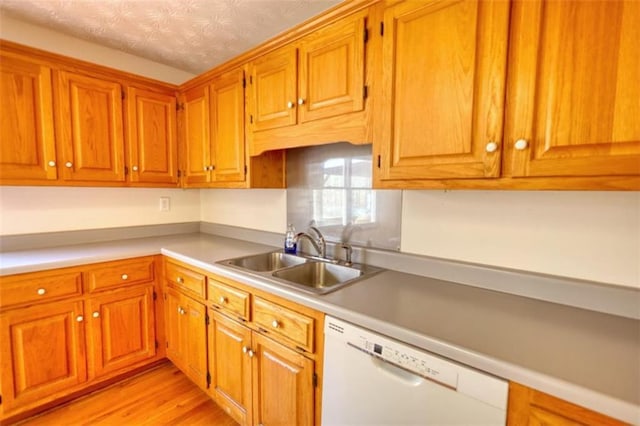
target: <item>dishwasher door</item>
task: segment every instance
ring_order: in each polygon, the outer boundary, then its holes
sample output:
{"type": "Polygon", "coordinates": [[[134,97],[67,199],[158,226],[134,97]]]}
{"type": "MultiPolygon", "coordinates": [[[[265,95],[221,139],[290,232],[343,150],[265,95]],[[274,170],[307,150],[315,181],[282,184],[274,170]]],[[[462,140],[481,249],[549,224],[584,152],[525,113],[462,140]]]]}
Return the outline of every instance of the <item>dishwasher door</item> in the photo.
{"type": "Polygon", "coordinates": [[[508,382],[451,362],[336,319],[326,316],[325,325],[325,346],[322,411],[322,424],[327,426],[350,425],[383,425],[387,426],[408,425],[505,425],[506,417],[508,382]],[[424,377],[430,377],[443,383],[439,383],[424,377]]]}

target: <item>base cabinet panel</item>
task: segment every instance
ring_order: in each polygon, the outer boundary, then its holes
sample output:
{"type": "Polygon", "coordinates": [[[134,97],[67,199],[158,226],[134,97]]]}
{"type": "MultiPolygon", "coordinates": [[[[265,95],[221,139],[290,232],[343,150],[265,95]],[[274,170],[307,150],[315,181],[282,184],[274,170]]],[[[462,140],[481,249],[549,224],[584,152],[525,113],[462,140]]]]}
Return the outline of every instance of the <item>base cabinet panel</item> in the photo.
{"type": "Polygon", "coordinates": [[[83,305],[81,301],[73,302],[57,302],[6,312],[0,315],[0,330],[2,369],[1,385],[3,411],[8,411],[23,405],[64,393],[69,389],[86,381],[87,374],[86,367],[85,338],[83,305]]]}

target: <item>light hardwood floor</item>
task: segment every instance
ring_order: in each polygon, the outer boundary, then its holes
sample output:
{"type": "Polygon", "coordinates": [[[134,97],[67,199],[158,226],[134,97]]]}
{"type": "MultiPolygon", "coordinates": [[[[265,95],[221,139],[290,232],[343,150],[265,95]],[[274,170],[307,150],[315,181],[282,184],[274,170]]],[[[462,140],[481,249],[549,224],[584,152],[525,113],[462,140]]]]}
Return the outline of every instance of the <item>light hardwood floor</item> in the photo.
{"type": "Polygon", "coordinates": [[[200,425],[237,426],[236,422],[211,400],[208,395],[194,384],[172,364],[168,362],[154,369],[113,385],[105,389],[98,391],[40,415],[23,421],[20,425],[34,426],[39,425],[119,425],[200,425]]]}

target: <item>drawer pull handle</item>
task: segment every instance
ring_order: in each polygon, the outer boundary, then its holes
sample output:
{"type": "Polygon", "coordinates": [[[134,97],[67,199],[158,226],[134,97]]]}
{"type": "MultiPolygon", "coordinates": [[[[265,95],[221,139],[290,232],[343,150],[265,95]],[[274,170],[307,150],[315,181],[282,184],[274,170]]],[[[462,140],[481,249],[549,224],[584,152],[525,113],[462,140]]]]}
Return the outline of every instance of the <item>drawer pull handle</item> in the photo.
{"type": "Polygon", "coordinates": [[[226,298],[224,296],[220,296],[219,301],[220,304],[224,304],[226,302],[226,298]]]}
{"type": "Polygon", "coordinates": [[[82,315],[78,315],[76,318],[77,323],[78,322],[82,322],[84,318],[83,317],[82,315]]]}
{"type": "Polygon", "coordinates": [[[121,278],[123,279],[121,280],[127,280],[129,278],[127,274],[122,274],[121,278]]]}
{"type": "Polygon", "coordinates": [[[176,279],[177,283],[182,284],[184,283],[184,279],[181,277],[177,277],[176,279]]]}
{"type": "Polygon", "coordinates": [[[93,312],[92,316],[94,317],[92,318],[98,318],[100,317],[100,313],[98,311],[94,311],[96,312],[93,312]]]}
{"type": "Polygon", "coordinates": [[[273,328],[278,328],[280,327],[280,323],[276,320],[273,320],[272,325],[273,328]]]}
{"type": "Polygon", "coordinates": [[[40,295],[44,295],[46,293],[46,289],[44,288],[40,288],[37,290],[37,294],[40,295]]]}

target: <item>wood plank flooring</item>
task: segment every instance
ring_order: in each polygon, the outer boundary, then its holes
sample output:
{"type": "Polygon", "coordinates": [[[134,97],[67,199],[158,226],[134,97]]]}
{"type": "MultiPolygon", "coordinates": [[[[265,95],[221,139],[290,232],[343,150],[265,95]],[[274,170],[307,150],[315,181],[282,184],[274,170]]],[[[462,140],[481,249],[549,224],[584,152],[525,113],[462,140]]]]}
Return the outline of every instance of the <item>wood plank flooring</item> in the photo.
{"type": "Polygon", "coordinates": [[[172,364],[168,362],[159,367],[118,383],[22,422],[20,426],[53,425],[137,425],[200,425],[237,426],[236,422],[211,400],[208,395],[194,384],[172,364]]]}

